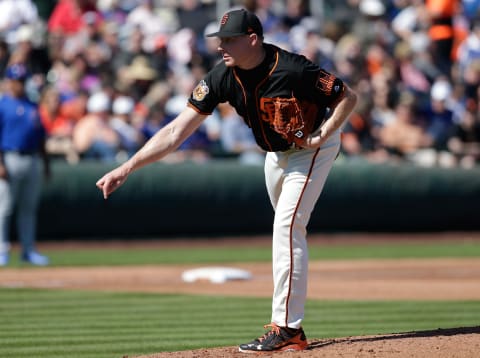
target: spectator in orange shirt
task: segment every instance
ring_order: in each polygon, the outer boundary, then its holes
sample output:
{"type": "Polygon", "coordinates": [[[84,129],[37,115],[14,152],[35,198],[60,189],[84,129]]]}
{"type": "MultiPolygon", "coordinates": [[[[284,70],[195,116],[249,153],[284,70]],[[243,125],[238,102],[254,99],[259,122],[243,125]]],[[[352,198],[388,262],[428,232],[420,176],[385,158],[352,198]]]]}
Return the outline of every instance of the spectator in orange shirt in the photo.
{"type": "Polygon", "coordinates": [[[72,134],[75,121],[74,118],[68,116],[68,111],[61,110],[64,105],[60,101],[60,96],[58,91],[53,87],[47,87],[42,91],[39,103],[39,112],[42,123],[45,128],[47,134],[46,147],[46,151],[51,155],[64,157],[69,163],[77,163],[80,158],[73,145],[72,134]]]}
{"type": "Polygon", "coordinates": [[[450,77],[450,71],[452,63],[452,54],[454,39],[454,35],[453,18],[459,6],[459,0],[426,0],[425,4],[430,20],[430,27],[428,33],[431,40],[433,56],[439,69],[446,75],[450,77]]]}

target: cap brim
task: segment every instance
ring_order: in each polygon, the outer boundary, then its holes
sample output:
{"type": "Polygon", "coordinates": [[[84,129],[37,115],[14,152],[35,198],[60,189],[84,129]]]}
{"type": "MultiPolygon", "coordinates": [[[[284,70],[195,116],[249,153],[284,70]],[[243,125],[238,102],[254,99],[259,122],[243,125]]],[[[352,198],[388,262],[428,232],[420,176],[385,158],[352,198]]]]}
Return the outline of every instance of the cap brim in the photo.
{"type": "Polygon", "coordinates": [[[218,31],[218,32],[207,34],[206,37],[221,37],[219,38],[226,37],[236,37],[246,35],[245,33],[232,32],[224,31],[218,31]]]}

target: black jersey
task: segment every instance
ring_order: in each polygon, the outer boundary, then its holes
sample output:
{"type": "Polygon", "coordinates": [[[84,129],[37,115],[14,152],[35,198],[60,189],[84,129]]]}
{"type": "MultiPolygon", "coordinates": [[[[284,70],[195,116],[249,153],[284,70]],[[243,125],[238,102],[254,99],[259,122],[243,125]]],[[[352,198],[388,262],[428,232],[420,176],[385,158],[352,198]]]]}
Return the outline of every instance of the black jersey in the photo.
{"type": "Polygon", "coordinates": [[[316,128],[323,120],[329,107],[339,100],[343,94],[344,86],[341,80],[324,70],[301,55],[291,53],[270,44],[264,44],[266,55],[262,63],[254,69],[248,70],[243,70],[237,67],[228,67],[222,62],[216,65],[195,88],[189,100],[188,105],[198,112],[207,115],[211,114],[219,103],[229,102],[252,130],[258,145],[266,151],[284,151],[290,149],[293,144],[288,142],[270,126],[270,119],[274,115],[273,98],[295,98],[317,104],[318,110],[316,128]]]}

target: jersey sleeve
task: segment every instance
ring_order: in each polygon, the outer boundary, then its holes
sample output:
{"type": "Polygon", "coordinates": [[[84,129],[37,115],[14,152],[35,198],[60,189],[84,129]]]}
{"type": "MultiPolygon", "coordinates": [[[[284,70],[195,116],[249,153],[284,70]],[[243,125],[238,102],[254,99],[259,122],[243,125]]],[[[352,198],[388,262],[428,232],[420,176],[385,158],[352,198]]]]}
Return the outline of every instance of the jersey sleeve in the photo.
{"type": "Polygon", "coordinates": [[[343,97],[344,91],[344,84],[342,80],[331,73],[323,69],[312,63],[305,66],[300,76],[300,82],[302,84],[302,91],[304,91],[306,97],[317,103],[321,103],[327,107],[332,107],[343,97]]]}
{"type": "Polygon", "coordinates": [[[221,102],[223,102],[221,94],[221,82],[218,74],[215,70],[215,68],[207,74],[196,86],[192,92],[188,101],[188,106],[192,108],[199,113],[207,115],[210,115],[218,104],[221,102]]]}

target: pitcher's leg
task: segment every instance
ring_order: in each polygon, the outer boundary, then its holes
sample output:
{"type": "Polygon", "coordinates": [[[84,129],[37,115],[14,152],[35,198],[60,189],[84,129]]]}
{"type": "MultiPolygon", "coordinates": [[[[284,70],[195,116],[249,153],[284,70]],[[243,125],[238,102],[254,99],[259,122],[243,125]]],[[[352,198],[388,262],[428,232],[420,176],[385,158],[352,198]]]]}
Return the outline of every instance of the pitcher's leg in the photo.
{"type": "Polygon", "coordinates": [[[283,183],[282,194],[279,199],[274,221],[272,259],[274,287],[272,307],[272,322],[283,327],[300,328],[303,317],[303,308],[297,306],[302,304],[306,295],[308,263],[308,253],[306,241],[306,230],[303,221],[298,219],[297,212],[297,206],[307,179],[301,174],[288,176],[283,183]]]}
{"type": "Polygon", "coordinates": [[[283,180],[284,176],[284,171],[287,162],[284,154],[272,152],[267,152],[265,159],[265,164],[264,168],[265,180],[267,191],[269,197],[273,208],[275,210],[281,193],[283,180]]]}
{"type": "Polygon", "coordinates": [[[281,192],[276,208],[274,223],[273,244],[273,263],[274,291],[272,309],[272,322],[280,326],[287,326],[293,328],[299,328],[303,320],[307,289],[308,259],[308,250],[306,238],[307,226],[312,212],[321,192],[339,149],[340,141],[339,134],[333,136],[319,151],[297,151],[289,155],[281,192]]]}

